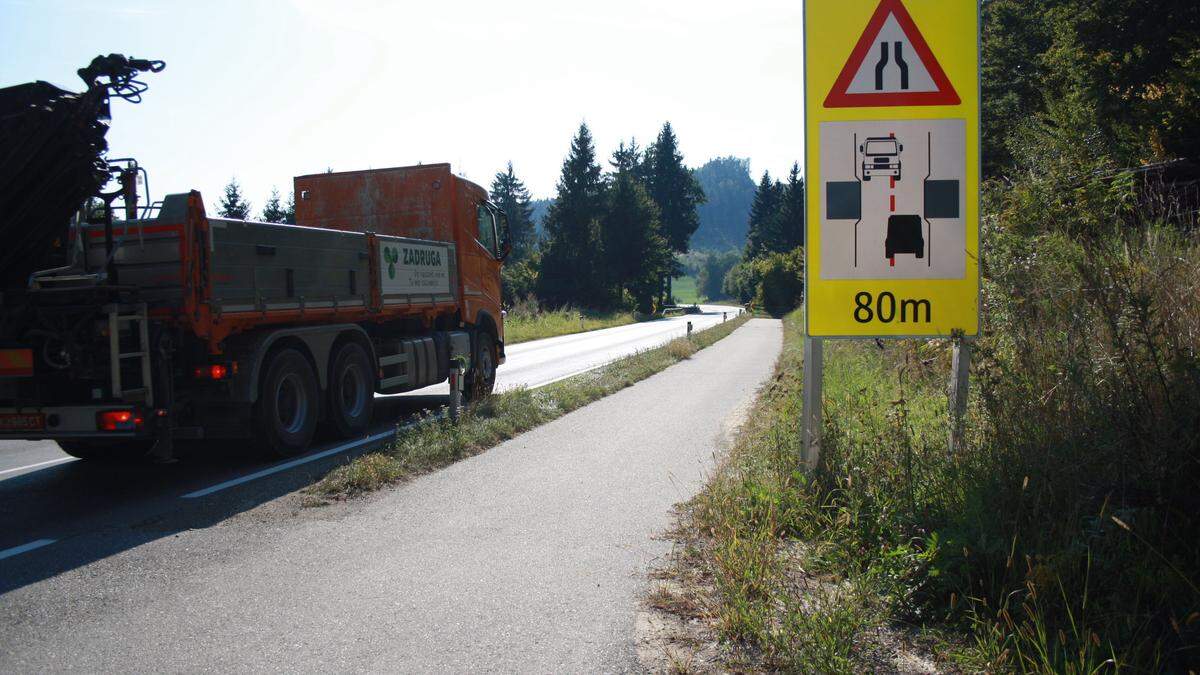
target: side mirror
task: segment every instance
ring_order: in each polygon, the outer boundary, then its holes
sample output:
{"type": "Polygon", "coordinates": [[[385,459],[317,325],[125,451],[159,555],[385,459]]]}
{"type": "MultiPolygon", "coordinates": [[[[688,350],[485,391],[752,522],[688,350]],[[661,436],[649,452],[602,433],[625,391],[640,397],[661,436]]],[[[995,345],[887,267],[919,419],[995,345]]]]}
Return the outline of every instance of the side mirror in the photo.
{"type": "Polygon", "coordinates": [[[864,153],[865,151],[865,146],[862,144],[861,143],[858,147],[860,153],[864,153]]]}
{"type": "Polygon", "coordinates": [[[898,149],[899,152],[903,152],[904,148],[903,144],[899,144],[898,149]]]}
{"type": "Polygon", "coordinates": [[[499,260],[503,262],[510,254],[512,250],[511,235],[507,215],[502,211],[498,211],[497,215],[499,250],[499,260]]]}

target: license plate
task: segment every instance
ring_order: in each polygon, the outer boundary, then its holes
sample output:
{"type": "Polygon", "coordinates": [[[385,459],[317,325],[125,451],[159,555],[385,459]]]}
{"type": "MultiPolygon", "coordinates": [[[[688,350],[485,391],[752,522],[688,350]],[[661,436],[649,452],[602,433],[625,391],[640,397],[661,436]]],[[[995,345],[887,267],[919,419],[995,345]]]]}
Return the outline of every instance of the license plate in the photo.
{"type": "Polygon", "coordinates": [[[31,431],[38,431],[45,429],[45,415],[41,413],[2,413],[0,416],[0,432],[31,431]]]}

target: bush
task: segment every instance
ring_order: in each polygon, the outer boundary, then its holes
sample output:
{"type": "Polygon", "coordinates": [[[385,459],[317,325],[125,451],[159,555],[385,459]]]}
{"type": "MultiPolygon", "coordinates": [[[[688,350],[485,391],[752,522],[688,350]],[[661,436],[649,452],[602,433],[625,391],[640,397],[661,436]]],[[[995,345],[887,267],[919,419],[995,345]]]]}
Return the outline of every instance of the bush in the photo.
{"type": "Polygon", "coordinates": [[[697,278],[698,294],[709,300],[714,300],[723,296],[723,282],[730,269],[739,261],[739,255],[734,250],[722,253],[709,252],[703,259],[696,274],[697,278]]]}
{"type": "Polygon", "coordinates": [[[531,297],[534,293],[536,287],[538,272],[539,256],[535,253],[529,257],[519,262],[513,263],[505,263],[501,269],[502,303],[504,307],[515,307],[521,300],[531,297]]]}
{"type": "Polygon", "coordinates": [[[775,316],[782,316],[800,305],[803,298],[804,266],[804,248],[797,248],[787,253],[771,253],[733,266],[726,275],[723,284],[725,293],[752,308],[763,310],[775,316]]]}

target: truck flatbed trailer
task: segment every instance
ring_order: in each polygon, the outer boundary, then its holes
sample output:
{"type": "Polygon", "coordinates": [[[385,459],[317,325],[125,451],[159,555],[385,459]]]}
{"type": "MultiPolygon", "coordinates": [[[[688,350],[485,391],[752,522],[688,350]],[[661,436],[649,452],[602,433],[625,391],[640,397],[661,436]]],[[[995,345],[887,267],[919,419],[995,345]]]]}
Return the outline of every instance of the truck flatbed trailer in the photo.
{"type": "Polygon", "coordinates": [[[0,325],[0,361],[20,364],[0,380],[0,438],[51,438],[77,456],[103,458],[151,451],[161,457],[170,452],[172,439],[258,436],[266,450],[283,456],[304,450],[320,422],[347,438],[361,433],[369,422],[375,393],[399,393],[445,381],[463,363],[467,395],[484,396],[494,385],[495,369],[505,358],[498,269],[506,253],[507,225],[481,189],[442,164],[297,177],[297,225],[208,217],[198,191],[167,196],[154,216],[104,223],[80,222],[74,230],[78,254],[69,266],[34,275],[26,288],[4,289],[4,318],[0,325]]]}

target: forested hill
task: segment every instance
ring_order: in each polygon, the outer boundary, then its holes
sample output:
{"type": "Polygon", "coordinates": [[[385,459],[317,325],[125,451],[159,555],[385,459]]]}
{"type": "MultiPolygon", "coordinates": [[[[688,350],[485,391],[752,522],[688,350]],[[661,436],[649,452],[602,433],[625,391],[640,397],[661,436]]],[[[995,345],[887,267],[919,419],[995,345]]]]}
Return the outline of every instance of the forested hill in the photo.
{"type": "MultiPolygon", "coordinates": [[[[713,158],[694,172],[695,176],[704,191],[707,201],[698,208],[700,226],[691,238],[690,248],[694,250],[716,250],[743,249],[746,240],[748,217],[756,186],[749,173],[749,159],[731,157],[713,158]]],[[[531,203],[533,210],[532,218],[540,238],[542,231],[542,221],[553,199],[534,199],[531,203]]]]}
{"type": "Polygon", "coordinates": [[[698,209],[700,225],[692,237],[690,245],[693,250],[717,250],[740,249],[745,245],[750,208],[753,201],[756,185],[749,173],[749,159],[731,157],[713,158],[694,172],[707,200],[698,209]]]}

